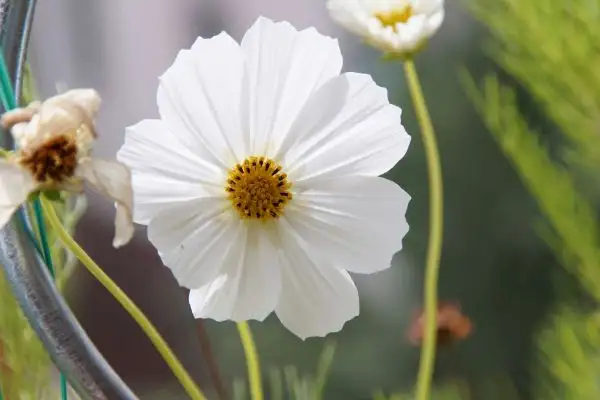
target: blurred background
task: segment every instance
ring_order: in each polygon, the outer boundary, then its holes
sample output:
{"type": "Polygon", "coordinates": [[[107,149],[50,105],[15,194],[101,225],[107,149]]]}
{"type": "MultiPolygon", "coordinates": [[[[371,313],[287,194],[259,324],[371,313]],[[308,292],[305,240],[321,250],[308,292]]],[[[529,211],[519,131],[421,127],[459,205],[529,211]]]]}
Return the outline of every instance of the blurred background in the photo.
{"type": "MultiPolygon", "coordinates": [[[[296,364],[301,374],[313,372],[325,341],[336,341],[337,349],[325,399],[369,400],[374,390],[410,389],[415,381],[420,349],[407,342],[407,331],[416,309],[421,307],[423,268],[427,235],[427,183],[423,150],[400,64],[382,61],[379,54],[331,22],[323,0],[284,1],[278,0],[104,0],[100,1],[48,0],[39,2],[33,30],[30,59],[42,98],[55,94],[57,82],[70,88],[95,87],[105,101],[98,122],[98,155],[112,159],[123,142],[124,128],[142,119],[157,117],[156,92],[159,76],[170,65],[179,50],[190,46],[197,36],[210,37],[224,30],[238,40],[259,15],[290,22],[298,28],[314,26],[322,33],[339,38],[344,58],[344,70],[371,73],[378,84],[388,88],[391,101],[404,109],[403,120],[413,140],[407,156],[388,174],[413,196],[407,216],[411,227],[402,251],[395,256],[393,268],[375,275],[355,277],[361,294],[361,315],[347,324],[342,333],[303,342],[282,328],[273,316],[265,324],[252,323],[265,371],[296,364]]],[[[445,183],[446,224],[440,283],[440,299],[458,302],[475,327],[470,337],[450,348],[440,348],[435,381],[462,380],[474,399],[508,399],[488,383],[508,379],[517,387],[515,398],[528,398],[529,372],[535,352],[532,335],[548,311],[553,298],[552,279],[557,270],[556,261],[531,225],[539,212],[465,96],[457,73],[464,67],[476,76],[495,68],[484,52],[485,32],[456,1],[447,1],[447,16],[440,32],[416,61],[439,139],[445,183]]],[[[229,392],[232,380],[246,376],[243,354],[234,324],[205,321],[203,327],[190,316],[186,293],[176,283],[147,240],[145,229],[140,227],[132,244],[120,250],[112,249],[113,205],[90,192],[90,206],[76,233],[84,248],[151,318],[204,390],[214,390],[201,340],[204,327],[229,392]]],[[[131,319],[85,270],[79,269],[66,289],[69,303],[96,345],[118,372],[143,399],[186,399],[167,367],[131,319]]]]}

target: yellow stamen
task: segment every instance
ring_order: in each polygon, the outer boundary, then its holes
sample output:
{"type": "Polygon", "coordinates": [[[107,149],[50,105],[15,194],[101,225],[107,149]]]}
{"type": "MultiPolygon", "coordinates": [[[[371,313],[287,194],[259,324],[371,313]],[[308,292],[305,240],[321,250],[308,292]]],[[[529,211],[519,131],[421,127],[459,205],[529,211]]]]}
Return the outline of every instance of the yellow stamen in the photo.
{"type": "Polygon", "coordinates": [[[287,175],[282,171],[282,167],[271,159],[264,157],[250,157],[232,168],[229,173],[225,189],[233,206],[243,219],[249,219],[266,220],[279,218],[283,213],[284,206],[293,198],[290,191],[291,185],[287,179],[287,175]]]}
{"type": "Polygon", "coordinates": [[[412,5],[408,5],[404,7],[397,9],[393,9],[388,11],[375,13],[375,16],[381,23],[384,27],[391,27],[395,32],[397,24],[402,23],[407,23],[410,18],[414,15],[414,11],[412,5]]]}

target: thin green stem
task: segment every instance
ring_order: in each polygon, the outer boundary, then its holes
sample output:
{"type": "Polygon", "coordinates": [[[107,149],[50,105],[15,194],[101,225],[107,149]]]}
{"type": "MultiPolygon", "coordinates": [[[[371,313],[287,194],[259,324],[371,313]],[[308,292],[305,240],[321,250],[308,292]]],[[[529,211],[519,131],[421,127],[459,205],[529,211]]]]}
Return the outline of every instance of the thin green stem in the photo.
{"type": "Polygon", "coordinates": [[[429,190],[429,235],[426,261],[424,298],[425,308],[425,333],[421,351],[419,372],[417,380],[416,400],[429,400],[436,351],[437,317],[437,294],[439,267],[441,256],[443,233],[443,195],[442,172],[435,133],[423,94],[415,66],[412,60],[407,60],[404,65],[406,78],[414,106],[415,111],[420,127],[427,161],[429,190]]]}
{"type": "Polygon", "coordinates": [[[125,293],[93,260],[77,243],[66,230],[60,221],[50,201],[44,197],[41,198],[42,207],[50,225],[67,249],[71,251],[94,277],[100,282],[131,316],[138,324],[142,330],[148,337],[186,391],[189,396],[194,400],[206,400],[205,396],[189,375],[181,363],[177,358],[164,339],[146,316],[125,293]]]}
{"type": "MultiPolygon", "coordinates": [[[[4,109],[7,111],[17,107],[11,81],[5,61],[3,56],[0,55],[1,58],[0,63],[0,85],[2,88],[2,99],[4,109]]],[[[4,54],[1,50],[0,54],[4,54]]]]}
{"type": "Polygon", "coordinates": [[[52,277],[55,278],[55,270],[50,248],[49,245],[41,205],[39,197],[33,200],[33,207],[36,224],[42,251],[42,256],[52,277]]]}
{"type": "Polygon", "coordinates": [[[250,389],[252,400],[263,400],[262,380],[258,353],[252,335],[251,330],[247,322],[238,322],[237,326],[239,333],[241,342],[244,349],[247,365],[250,389]]]}
{"type": "Polygon", "coordinates": [[[60,376],[60,386],[61,400],[67,400],[68,398],[68,388],[66,379],[64,375],[62,373],[60,376]]]}
{"type": "MultiPolygon", "coordinates": [[[[34,199],[33,203],[33,207],[37,230],[41,245],[44,260],[52,277],[56,280],[56,271],[51,250],[49,246],[47,235],[40,199],[39,197],[34,199]]],[[[67,400],[68,398],[67,382],[65,377],[61,371],[60,378],[60,388],[61,400],[67,400]]]]}

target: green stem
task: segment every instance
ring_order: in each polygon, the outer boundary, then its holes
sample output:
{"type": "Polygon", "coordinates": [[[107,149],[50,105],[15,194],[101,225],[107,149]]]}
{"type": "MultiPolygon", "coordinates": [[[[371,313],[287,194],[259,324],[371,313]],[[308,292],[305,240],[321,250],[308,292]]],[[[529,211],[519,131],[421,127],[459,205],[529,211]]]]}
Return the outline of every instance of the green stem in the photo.
{"type": "MultiPolygon", "coordinates": [[[[44,260],[53,279],[56,280],[56,272],[55,265],[49,245],[47,236],[47,232],[43,215],[41,203],[39,197],[34,199],[33,206],[34,214],[41,245],[44,260]]],[[[68,398],[67,384],[65,376],[60,372],[60,388],[61,400],[67,400],[68,398]]]]}
{"type": "Polygon", "coordinates": [[[241,342],[244,349],[247,364],[250,388],[252,400],[263,400],[262,379],[258,354],[252,335],[250,328],[247,322],[238,322],[237,326],[239,333],[241,342]]]}
{"type": "Polygon", "coordinates": [[[412,60],[407,60],[404,65],[406,78],[414,106],[415,111],[420,127],[427,161],[429,190],[429,236],[426,262],[424,299],[425,307],[425,333],[421,351],[419,372],[417,380],[416,400],[428,400],[430,391],[435,360],[436,348],[437,321],[437,292],[439,268],[442,247],[443,229],[443,190],[441,164],[434,130],[420,84],[416,69],[412,60]]]}
{"type": "Polygon", "coordinates": [[[68,388],[66,379],[64,375],[62,373],[60,376],[60,386],[61,400],[67,400],[68,398],[68,388]]]}
{"type": "Polygon", "coordinates": [[[177,358],[164,339],[146,316],[125,293],[93,260],[77,243],[66,230],[60,221],[50,201],[43,196],[41,199],[41,205],[50,225],[54,230],[67,249],[69,249],[86,268],[110,293],[132,317],[138,324],[142,330],[148,337],[186,391],[189,396],[194,400],[206,400],[205,396],[189,375],[181,363],[177,358]]]}

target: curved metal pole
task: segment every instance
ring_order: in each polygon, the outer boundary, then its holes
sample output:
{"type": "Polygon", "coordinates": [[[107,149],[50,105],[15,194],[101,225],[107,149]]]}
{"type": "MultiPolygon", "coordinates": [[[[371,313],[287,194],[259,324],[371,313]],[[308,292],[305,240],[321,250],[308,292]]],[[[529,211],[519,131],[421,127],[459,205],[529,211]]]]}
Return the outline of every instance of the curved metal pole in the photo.
{"type": "MultiPolygon", "coordinates": [[[[71,385],[84,400],[107,400],[116,399],[133,400],[137,398],[110,366],[91,342],[58,292],[47,270],[37,255],[18,218],[14,219],[0,231],[0,264],[4,269],[6,277],[25,315],[44,344],[52,359],[65,376],[71,385]]],[[[23,69],[36,0],[0,0],[0,44],[4,51],[7,64],[18,96],[21,88],[23,69]]],[[[10,135],[6,135],[4,142],[7,148],[12,145],[10,135]]]]}

